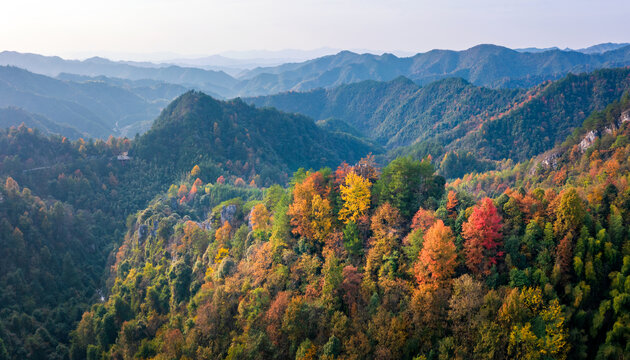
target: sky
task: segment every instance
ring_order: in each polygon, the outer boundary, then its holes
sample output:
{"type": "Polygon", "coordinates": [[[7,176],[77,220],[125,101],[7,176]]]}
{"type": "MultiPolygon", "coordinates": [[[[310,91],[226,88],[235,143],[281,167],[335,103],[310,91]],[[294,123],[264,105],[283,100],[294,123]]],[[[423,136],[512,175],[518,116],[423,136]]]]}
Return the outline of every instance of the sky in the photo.
{"type": "Polygon", "coordinates": [[[106,0],[0,0],[0,49],[76,58],[98,55],[136,60],[155,60],[178,57],[198,57],[232,51],[232,55],[251,50],[314,49],[356,49],[407,54],[427,51],[434,48],[460,50],[482,43],[491,43],[515,48],[540,47],[580,48],[603,42],[630,42],[630,0],[397,0],[106,0]]]}

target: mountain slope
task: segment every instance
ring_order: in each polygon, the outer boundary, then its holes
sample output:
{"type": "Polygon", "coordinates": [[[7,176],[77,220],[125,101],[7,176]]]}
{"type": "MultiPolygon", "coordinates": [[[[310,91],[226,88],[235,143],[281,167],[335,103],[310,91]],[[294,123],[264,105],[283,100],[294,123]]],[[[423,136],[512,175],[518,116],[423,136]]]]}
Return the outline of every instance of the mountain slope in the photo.
{"type": "Polygon", "coordinates": [[[330,166],[343,160],[354,161],[374,150],[373,146],[349,135],[337,133],[331,133],[316,126],[312,120],[303,116],[285,114],[272,109],[257,109],[239,100],[223,102],[214,99],[202,93],[188,92],[177,99],[164,110],[151,129],[134,144],[134,154],[150,161],[165,164],[171,164],[179,168],[188,170],[198,163],[207,161],[217,166],[224,166],[233,170],[236,174],[252,179],[256,173],[266,180],[287,181],[288,171],[293,171],[300,167],[313,167],[330,166]]]}
{"type": "Polygon", "coordinates": [[[6,108],[0,108],[0,128],[6,128],[23,124],[30,128],[36,128],[47,134],[51,134],[62,135],[72,139],[76,139],[82,136],[76,129],[68,126],[58,124],[40,115],[30,113],[22,109],[13,107],[6,108]]]}
{"type": "Polygon", "coordinates": [[[263,97],[247,98],[246,101],[259,106],[272,106],[284,111],[298,112],[317,119],[325,119],[331,117],[341,119],[357,129],[368,138],[390,148],[408,145],[415,142],[429,139],[439,135],[446,138],[457,138],[476,126],[481,118],[495,115],[504,110],[524,96],[525,91],[507,90],[494,90],[474,86],[461,79],[445,79],[420,87],[408,79],[401,77],[389,82],[368,81],[346,85],[331,89],[319,89],[303,93],[291,92],[263,97]]]}
{"type": "Polygon", "coordinates": [[[553,82],[523,106],[495,119],[485,122],[479,130],[461,139],[461,143],[453,143],[452,147],[465,148],[478,151],[483,156],[492,159],[510,158],[516,160],[524,160],[550,149],[561,142],[594,111],[602,110],[609,104],[620,99],[623,93],[630,91],[630,69],[619,69],[599,70],[591,73],[576,75],[570,75],[559,81],[553,82]]]}
{"type": "Polygon", "coordinates": [[[494,90],[472,85],[460,79],[445,79],[420,87],[407,79],[399,78],[389,82],[368,81],[346,85],[331,89],[318,89],[303,93],[293,92],[245,99],[250,103],[260,106],[271,106],[290,112],[300,112],[316,119],[337,118],[348,123],[366,137],[393,150],[393,154],[412,154],[421,157],[431,154],[439,157],[447,151],[470,151],[478,157],[496,160],[507,158],[520,161],[548,150],[565,139],[593,111],[600,110],[610,103],[619,99],[623,93],[630,90],[630,69],[607,69],[576,75],[569,75],[559,80],[535,87],[526,92],[521,90],[494,90]]]}
{"type": "MultiPolygon", "coordinates": [[[[86,309],[107,292],[102,276],[115,257],[110,252],[118,246],[126,216],[146,207],[148,201],[198,164],[201,169],[193,175],[206,183],[199,191],[198,199],[209,209],[235,196],[261,198],[263,192],[255,184],[287,183],[288,173],[300,167],[318,167],[346,161],[355,161],[376,148],[347,134],[333,133],[321,129],[310,119],[269,110],[260,111],[239,101],[221,102],[200,93],[189,92],[177,99],[162,114],[150,131],[134,140],[111,138],[106,141],[70,141],[59,136],[45,137],[39,131],[20,126],[0,131],[0,251],[4,256],[0,258],[0,355],[13,359],[36,358],[76,358],[68,348],[70,332],[86,309]],[[132,157],[125,161],[118,161],[116,156],[128,150],[132,157]]],[[[49,125],[44,118],[16,109],[9,109],[12,120],[18,116],[35,119],[38,124],[49,125]]],[[[177,207],[177,200],[169,204],[177,207]]]]}

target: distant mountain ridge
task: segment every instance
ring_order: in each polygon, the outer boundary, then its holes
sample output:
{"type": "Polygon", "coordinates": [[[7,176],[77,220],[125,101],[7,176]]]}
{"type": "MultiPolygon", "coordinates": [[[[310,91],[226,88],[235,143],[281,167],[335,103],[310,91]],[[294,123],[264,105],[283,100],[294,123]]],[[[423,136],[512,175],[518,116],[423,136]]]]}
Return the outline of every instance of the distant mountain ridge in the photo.
{"type": "Polygon", "coordinates": [[[136,133],[127,134],[125,127],[136,125],[139,122],[153,120],[166,105],[176,96],[184,92],[185,88],[175,85],[165,85],[153,83],[138,84],[122,81],[118,83],[112,79],[98,81],[75,79],[75,81],[57,79],[34,73],[12,66],[0,66],[0,107],[17,107],[44,117],[63,128],[73,128],[77,131],[62,134],[72,138],[78,133],[85,137],[98,137],[105,138],[111,135],[125,135],[132,136],[136,133]]]}
{"type": "Polygon", "coordinates": [[[92,58],[81,61],[4,51],[0,55],[0,64],[20,66],[34,72],[55,76],[62,72],[82,75],[115,77],[133,80],[152,79],[201,90],[215,97],[228,98],[239,96],[250,96],[267,95],[287,91],[307,91],[321,87],[326,88],[367,80],[390,81],[402,75],[421,85],[437,80],[450,77],[460,77],[475,85],[493,88],[524,88],[534,86],[546,80],[555,80],[571,72],[583,72],[606,68],[630,66],[630,45],[609,43],[578,50],[540,49],[523,49],[519,51],[495,45],[482,44],[463,51],[434,50],[409,57],[399,57],[386,53],[381,55],[361,54],[345,51],[303,62],[289,63],[276,66],[255,68],[233,77],[224,72],[162,64],[146,64],[123,62],[115,62],[101,58],[92,58]]]}
{"type": "Polygon", "coordinates": [[[230,87],[234,86],[237,80],[223,72],[171,65],[167,66],[141,66],[123,62],[116,62],[98,57],[90,58],[82,61],[76,60],[66,60],[59,57],[51,57],[34,54],[24,54],[15,52],[5,51],[0,53],[0,65],[12,65],[24,68],[30,71],[50,76],[56,76],[62,73],[68,73],[89,76],[103,76],[136,80],[151,79],[169,83],[198,88],[214,94],[228,91],[230,87]]]}
{"type": "Polygon", "coordinates": [[[388,81],[400,76],[405,76],[421,85],[447,77],[460,77],[476,85],[494,88],[532,87],[546,80],[555,80],[571,72],[584,72],[602,68],[630,66],[630,45],[600,54],[585,54],[580,52],[556,50],[534,53],[521,52],[494,45],[479,45],[464,51],[434,50],[406,58],[400,58],[390,54],[377,55],[352,53],[347,51],[297,64],[287,64],[277,67],[255,69],[241,76],[248,81],[239,83],[237,92],[241,94],[261,94],[288,91],[305,91],[320,87],[326,88],[364,80],[373,80],[388,81]]]}
{"type": "Polygon", "coordinates": [[[534,47],[522,48],[514,49],[515,51],[522,52],[526,52],[537,53],[541,52],[558,50],[567,51],[573,51],[580,52],[586,54],[592,54],[603,53],[609,51],[614,50],[628,46],[630,43],[603,43],[579,49],[571,49],[569,48],[561,49],[557,47],[540,48],[534,47]]]}

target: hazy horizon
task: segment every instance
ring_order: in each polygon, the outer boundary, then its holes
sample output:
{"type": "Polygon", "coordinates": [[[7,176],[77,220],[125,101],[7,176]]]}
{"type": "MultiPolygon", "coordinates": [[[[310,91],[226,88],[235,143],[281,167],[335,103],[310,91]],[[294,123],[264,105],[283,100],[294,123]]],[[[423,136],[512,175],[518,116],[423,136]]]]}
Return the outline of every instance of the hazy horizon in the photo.
{"type": "Polygon", "coordinates": [[[630,41],[624,28],[630,11],[630,2],[617,0],[595,2],[559,0],[551,4],[542,0],[504,2],[493,0],[483,0],[471,3],[460,0],[444,1],[438,4],[422,1],[394,0],[386,3],[374,0],[317,1],[311,0],[270,0],[202,1],[138,0],[131,2],[121,0],[89,4],[76,0],[63,0],[52,3],[33,0],[7,3],[0,17],[0,31],[11,36],[0,39],[0,49],[73,58],[103,56],[118,60],[157,61],[175,58],[193,58],[229,53],[265,51],[274,52],[295,49],[304,52],[323,50],[359,49],[375,53],[390,52],[402,56],[434,49],[463,50],[479,44],[488,43],[514,48],[540,47],[582,48],[601,43],[630,41]]]}

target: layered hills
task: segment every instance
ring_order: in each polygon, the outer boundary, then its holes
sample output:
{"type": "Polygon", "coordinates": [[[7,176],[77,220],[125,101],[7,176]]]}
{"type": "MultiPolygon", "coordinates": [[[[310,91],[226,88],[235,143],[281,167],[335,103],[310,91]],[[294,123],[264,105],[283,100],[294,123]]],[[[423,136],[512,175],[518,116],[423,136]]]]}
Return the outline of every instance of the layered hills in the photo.
{"type": "Polygon", "coordinates": [[[46,118],[60,129],[71,127],[74,131],[61,131],[62,135],[75,138],[78,132],[84,137],[96,137],[105,138],[111,135],[133,135],[128,128],[153,119],[159,114],[160,110],[176,96],[186,91],[184,87],[153,82],[136,84],[125,81],[81,79],[62,80],[37,74],[12,66],[0,66],[0,107],[17,107],[46,118]]]}
{"type": "Polygon", "coordinates": [[[421,157],[428,154],[441,155],[446,151],[472,151],[480,157],[495,160],[507,158],[523,160],[550,149],[561,142],[595,110],[602,110],[607,104],[620,98],[623,93],[630,90],[630,69],[607,69],[575,75],[571,74],[559,80],[542,84],[528,90],[498,90],[475,86],[461,79],[444,79],[421,87],[406,78],[398,78],[389,82],[368,81],[341,86],[331,89],[319,89],[306,92],[289,92],[263,97],[245,98],[247,102],[263,107],[270,106],[286,111],[302,113],[317,119],[334,118],[345,122],[357,130],[364,136],[394,150],[396,154],[411,153],[421,157]]]}
{"type": "Polygon", "coordinates": [[[359,54],[347,51],[302,62],[252,69],[233,77],[223,72],[164,64],[115,62],[100,58],[93,58],[81,61],[12,52],[0,52],[0,64],[20,66],[31,71],[53,76],[64,73],[92,76],[101,75],[132,80],[151,79],[201,90],[214,96],[225,97],[266,95],[287,91],[306,91],[318,88],[327,88],[367,80],[390,81],[400,76],[404,76],[421,85],[445,78],[460,77],[475,85],[493,88],[524,88],[534,86],[544,81],[557,79],[569,73],[591,71],[602,68],[630,66],[630,45],[603,45],[599,48],[585,49],[581,51],[552,49],[534,52],[518,51],[499,46],[483,44],[463,51],[434,50],[409,57],[400,57],[390,54],[375,55],[371,54],[359,54]]]}
{"type": "Polygon", "coordinates": [[[453,78],[437,81],[422,87],[403,76],[388,82],[367,81],[345,85],[330,89],[319,89],[306,92],[290,92],[262,97],[248,98],[244,100],[260,107],[270,106],[289,112],[301,113],[316,119],[336,118],[345,121],[367,137],[386,147],[393,148],[406,145],[440,136],[448,137],[453,131],[463,134],[473,129],[483,117],[491,117],[505,111],[515,102],[520,102],[527,92],[518,90],[496,90],[475,86],[462,79],[453,78]]]}
{"type": "MultiPolygon", "coordinates": [[[[434,175],[430,160],[395,159],[378,171],[367,158],[352,166],[342,163],[334,173],[328,169],[295,173],[289,188],[272,187],[260,194],[241,196],[210,207],[199,195],[184,194],[176,207],[172,205],[180,194],[162,193],[145,209],[128,218],[126,235],[111,272],[111,294],[84,314],[72,337],[71,353],[76,357],[250,359],[322,358],[413,359],[435,357],[545,359],[622,359],[630,350],[627,340],[630,261],[627,224],[630,218],[630,195],[627,182],[630,137],[630,100],[627,96],[589,117],[564,144],[553,149],[555,161],[506,164],[505,170],[470,174],[443,187],[443,178],[434,175]]],[[[187,189],[195,185],[194,176],[184,176],[170,188],[187,189]]]]}

